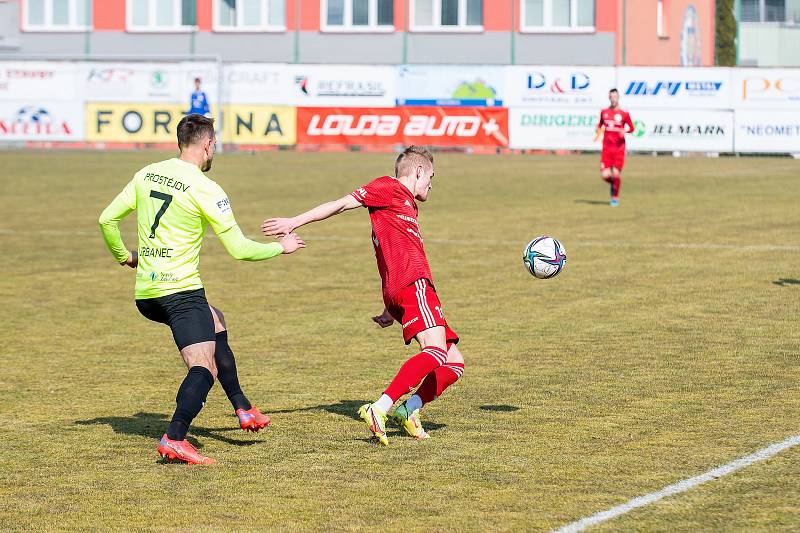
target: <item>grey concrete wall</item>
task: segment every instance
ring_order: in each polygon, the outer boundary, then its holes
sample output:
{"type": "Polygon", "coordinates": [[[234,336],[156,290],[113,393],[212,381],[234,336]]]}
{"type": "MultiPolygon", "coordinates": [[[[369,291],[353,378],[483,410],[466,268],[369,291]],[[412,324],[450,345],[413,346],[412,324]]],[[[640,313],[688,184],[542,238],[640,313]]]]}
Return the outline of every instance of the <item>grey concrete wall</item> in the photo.
{"type": "Polygon", "coordinates": [[[196,34],[195,53],[203,55],[220,55],[224,61],[288,62],[292,62],[294,53],[294,33],[256,33],[252,34],[232,33],[225,34],[204,32],[196,34]]]}
{"type": "Polygon", "coordinates": [[[516,64],[552,64],[613,66],[615,62],[615,34],[609,32],[589,34],[516,34],[516,64]]]}
{"type": "Polygon", "coordinates": [[[402,62],[402,54],[403,38],[402,33],[370,34],[343,33],[302,32],[300,36],[299,57],[299,63],[343,63],[366,64],[394,64],[402,62]]]}

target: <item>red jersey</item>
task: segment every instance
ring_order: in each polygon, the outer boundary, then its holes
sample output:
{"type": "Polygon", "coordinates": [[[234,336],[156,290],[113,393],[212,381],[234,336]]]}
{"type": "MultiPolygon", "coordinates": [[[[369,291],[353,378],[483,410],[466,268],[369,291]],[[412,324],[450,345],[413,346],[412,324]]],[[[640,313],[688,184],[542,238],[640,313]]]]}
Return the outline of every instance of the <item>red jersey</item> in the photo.
{"type": "Polygon", "coordinates": [[[351,193],[355,199],[368,208],[372,225],[372,238],[385,301],[391,301],[403,289],[411,285],[419,279],[428,279],[432,284],[432,277],[425,253],[420,230],[417,220],[418,210],[413,194],[406,187],[393,177],[384,176],[374,180],[351,193]]]}
{"type": "Polygon", "coordinates": [[[625,145],[625,133],[634,131],[634,126],[628,113],[620,108],[611,108],[609,107],[601,111],[600,121],[598,127],[604,127],[603,150],[613,150],[624,149],[625,145]]]}

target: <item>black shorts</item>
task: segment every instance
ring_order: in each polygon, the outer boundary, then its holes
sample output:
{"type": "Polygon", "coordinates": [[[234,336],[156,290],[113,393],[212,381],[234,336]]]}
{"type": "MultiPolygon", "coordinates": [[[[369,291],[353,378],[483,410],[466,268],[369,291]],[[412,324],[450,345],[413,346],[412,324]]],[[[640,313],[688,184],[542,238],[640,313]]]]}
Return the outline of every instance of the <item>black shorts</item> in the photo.
{"type": "Polygon", "coordinates": [[[161,297],[149,299],[136,299],[136,305],[141,314],[149,320],[165,324],[170,327],[176,344],[179,350],[196,343],[216,340],[214,321],[203,289],[180,292],[161,297]]]}

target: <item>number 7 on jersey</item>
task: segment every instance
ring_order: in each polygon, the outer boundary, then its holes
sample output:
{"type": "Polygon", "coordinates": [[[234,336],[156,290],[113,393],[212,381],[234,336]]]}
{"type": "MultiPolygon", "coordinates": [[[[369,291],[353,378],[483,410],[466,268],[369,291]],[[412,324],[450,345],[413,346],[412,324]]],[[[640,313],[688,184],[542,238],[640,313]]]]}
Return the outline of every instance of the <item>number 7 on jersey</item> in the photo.
{"type": "Polygon", "coordinates": [[[151,190],[150,195],[151,198],[155,198],[163,201],[164,202],[156,214],[153,224],[151,228],[151,232],[148,238],[155,238],[155,232],[160,222],[161,217],[163,216],[170,204],[174,196],[168,194],[162,193],[157,191],[151,190]]]}

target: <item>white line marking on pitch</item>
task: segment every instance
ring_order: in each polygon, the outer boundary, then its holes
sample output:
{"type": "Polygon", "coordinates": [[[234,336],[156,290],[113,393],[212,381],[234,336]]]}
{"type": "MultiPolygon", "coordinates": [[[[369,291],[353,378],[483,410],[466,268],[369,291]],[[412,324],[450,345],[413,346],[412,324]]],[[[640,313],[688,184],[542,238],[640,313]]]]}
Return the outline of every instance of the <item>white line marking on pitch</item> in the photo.
{"type": "MultiPolygon", "coordinates": [[[[650,243],[619,241],[575,241],[567,244],[573,247],[621,247],[655,249],[689,249],[712,250],[771,251],[800,252],[800,245],[747,244],[683,243],[650,243]]],[[[0,228],[0,235],[31,234],[54,236],[99,235],[99,231],[63,230],[15,230],[0,228]]],[[[364,238],[313,235],[305,237],[306,241],[367,242],[364,238]]],[[[476,241],[465,240],[428,238],[427,242],[438,244],[465,246],[474,246],[476,241]]],[[[522,246],[527,243],[520,241],[496,240],[491,243],[503,246],[522,246]]],[[[250,239],[260,238],[262,235],[246,235],[250,239]]],[[[303,229],[299,229],[299,233],[303,233],[303,229]]]]}
{"type": "Polygon", "coordinates": [[[632,499],[626,503],[581,519],[566,525],[554,531],[554,533],[572,533],[582,531],[588,527],[616,518],[633,510],[656,502],[666,497],[681,493],[701,484],[714,480],[732,473],[758,462],[763,461],[783,451],[800,444],[800,435],[796,435],[783,441],[761,449],[750,455],[743,457],[694,477],[683,480],[652,493],[632,499]]]}

